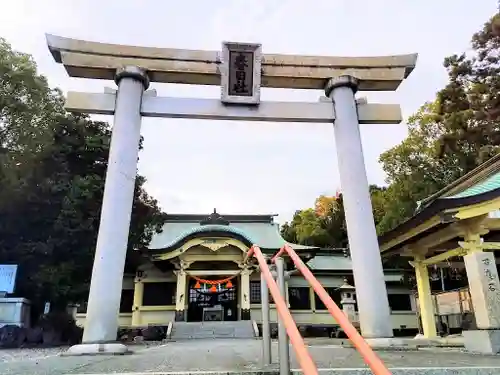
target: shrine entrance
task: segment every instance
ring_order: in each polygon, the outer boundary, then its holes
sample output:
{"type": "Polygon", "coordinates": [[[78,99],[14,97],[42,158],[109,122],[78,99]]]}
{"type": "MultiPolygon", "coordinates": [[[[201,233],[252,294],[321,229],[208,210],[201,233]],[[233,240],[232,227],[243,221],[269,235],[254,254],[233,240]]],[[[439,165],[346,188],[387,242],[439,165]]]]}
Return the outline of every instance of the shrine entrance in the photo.
{"type": "MultiPolygon", "coordinates": [[[[81,347],[71,348],[76,353],[95,351],[95,343],[106,343],[116,340],[119,307],[134,191],[140,140],[141,118],[146,117],[326,124],[333,127],[345,212],[362,334],[368,338],[385,338],[393,336],[387,292],[373,215],[361,141],[359,124],[379,124],[400,123],[403,118],[398,104],[368,103],[366,98],[355,98],[356,91],[395,91],[415,67],[417,55],[360,57],[308,56],[276,54],[263,54],[261,44],[223,42],[221,51],[190,50],[116,45],[78,40],[47,35],[48,46],[56,62],[62,63],[71,77],[114,80],[118,90],[106,88],[103,93],[68,92],[65,108],[73,112],[114,116],[114,121],[96,251],[88,301],[87,318],[81,347]],[[150,82],[201,85],[216,85],[221,87],[221,99],[160,97],[155,90],[148,90],[150,82]],[[324,90],[325,95],[312,102],[261,101],[262,87],[290,89],[324,90]]],[[[251,184],[266,184],[254,179],[251,184]]],[[[246,288],[242,278],[242,289],[246,288]]]]}
{"type": "Polygon", "coordinates": [[[203,283],[193,279],[190,280],[188,288],[188,295],[187,322],[213,321],[234,321],[238,320],[238,293],[237,282],[236,278],[227,283],[221,283],[214,285],[203,283]]]}

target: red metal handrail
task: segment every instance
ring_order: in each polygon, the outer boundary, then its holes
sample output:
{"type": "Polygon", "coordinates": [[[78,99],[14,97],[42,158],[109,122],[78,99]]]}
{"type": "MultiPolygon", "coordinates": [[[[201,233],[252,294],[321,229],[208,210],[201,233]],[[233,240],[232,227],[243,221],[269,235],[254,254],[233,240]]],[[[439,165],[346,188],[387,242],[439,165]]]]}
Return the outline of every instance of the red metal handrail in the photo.
{"type": "Polygon", "coordinates": [[[303,339],[292,316],[283,296],[280,293],[278,285],[274,279],[263,255],[259,247],[254,245],[248,252],[246,258],[250,258],[253,254],[258,262],[261,270],[275,303],[277,311],[285,327],[292,346],[296,354],[297,359],[304,375],[318,375],[317,367],[313,361],[311,356],[306,347],[303,339]]]}
{"type": "Polygon", "coordinates": [[[391,375],[389,370],[351,323],[345,314],[336,304],[320,283],[296,253],[289,245],[285,245],[272,259],[271,262],[274,262],[276,258],[286,252],[292,260],[298,270],[302,273],[304,277],[309,283],[335,320],[337,321],[371,370],[376,375],[391,375]]]}

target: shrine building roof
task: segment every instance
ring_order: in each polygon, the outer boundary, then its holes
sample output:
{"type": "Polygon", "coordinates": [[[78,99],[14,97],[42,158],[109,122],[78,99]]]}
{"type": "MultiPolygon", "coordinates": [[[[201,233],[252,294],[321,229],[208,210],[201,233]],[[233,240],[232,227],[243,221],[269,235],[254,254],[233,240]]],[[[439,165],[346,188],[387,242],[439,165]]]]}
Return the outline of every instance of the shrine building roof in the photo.
{"type": "MultiPolygon", "coordinates": [[[[321,249],[317,247],[294,244],[289,243],[281,237],[278,224],[274,222],[275,215],[221,215],[215,211],[210,215],[184,214],[168,214],[162,232],[154,235],[145,255],[152,255],[164,253],[170,253],[189,240],[198,237],[230,237],[240,240],[248,246],[257,245],[265,252],[269,254],[274,254],[285,244],[289,244],[300,253],[309,268],[316,273],[328,275],[333,274],[345,275],[353,273],[351,259],[343,255],[343,249],[321,249]]],[[[401,277],[400,271],[392,272],[386,270],[386,282],[400,281],[401,277]]]]}
{"type": "Polygon", "coordinates": [[[166,251],[176,248],[186,241],[195,237],[207,236],[232,237],[240,240],[249,246],[256,245],[264,249],[273,250],[277,250],[286,244],[290,244],[295,250],[313,250],[319,248],[315,247],[288,243],[282,238],[279,229],[279,225],[273,221],[276,215],[221,215],[215,211],[209,215],[180,214],[167,215],[166,222],[161,233],[154,235],[148,248],[150,252],[166,251]]]}
{"type": "MultiPolygon", "coordinates": [[[[418,203],[415,215],[392,230],[378,237],[382,254],[390,250],[392,254],[406,246],[419,244],[428,243],[424,238],[429,236],[438,231],[443,234],[444,241],[444,228],[453,224],[461,220],[487,215],[487,220],[493,230],[500,229],[498,222],[500,215],[500,154],[495,156],[439,191],[418,203]]],[[[439,237],[435,233],[433,237],[439,237]]]]}

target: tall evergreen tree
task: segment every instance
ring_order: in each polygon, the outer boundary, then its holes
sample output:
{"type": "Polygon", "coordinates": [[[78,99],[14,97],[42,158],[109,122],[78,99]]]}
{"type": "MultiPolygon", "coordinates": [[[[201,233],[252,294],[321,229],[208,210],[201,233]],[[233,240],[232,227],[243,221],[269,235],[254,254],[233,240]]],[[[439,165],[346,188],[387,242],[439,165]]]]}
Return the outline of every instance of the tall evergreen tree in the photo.
{"type": "MultiPolygon", "coordinates": [[[[46,79],[37,73],[36,66],[30,56],[12,50],[6,41],[0,40],[0,264],[11,263],[19,265],[15,294],[31,299],[39,307],[46,301],[51,301],[55,307],[87,298],[97,235],[111,132],[107,123],[90,120],[87,116],[71,115],[63,109],[63,97],[59,91],[50,89],[46,79]]],[[[147,245],[153,233],[160,230],[165,219],[156,201],[144,191],[144,177],[137,176],[129,241],[129,251],[147,245]]]]}

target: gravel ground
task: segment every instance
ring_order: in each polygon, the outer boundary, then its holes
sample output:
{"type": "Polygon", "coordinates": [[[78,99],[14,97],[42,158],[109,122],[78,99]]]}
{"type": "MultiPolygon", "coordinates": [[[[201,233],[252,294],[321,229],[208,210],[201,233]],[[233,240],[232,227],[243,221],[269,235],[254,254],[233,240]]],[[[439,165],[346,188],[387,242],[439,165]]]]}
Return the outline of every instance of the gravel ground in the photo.
{"type": "Polygon", "coordinates": [[[6,349],[0,349],[0,363],[4,363],[18,361],[23,361],[36,360],[53,356],[56,356],[68,349],[67,345],[62,347],[44,348],[28,348],[6,349]]]}
{"type": "MultiPolygon", "coordinates": [[[[148,373],[196,371],[254,371],[262,369],[261,358],[261,340],[226,339],[222,340],[209,339],[207,340],[192,340],[172,342],[158,346],[146,347],[138,344],[135,354],[124,356],[93,356],[71,357],[49,356],[43,359],[29,360],[16,360],[0,364],[0,375],[25,375],[109,374],[138,372],[142,374],[148,373]]],[[[381,351],[377,353],[390,368],[420,367],[410,372],[404,372],[408,375],[447,374],[496,374],[500,374],[500,356],[486,356],[467,354],[458,349],[450,350],[435,349],[405,352],[381,351]],[[448,367],[474,367],[477,369],[467,372],[445,371],[435,368],[448,367]],[[423,368],[427,368],[424,373],[423,368]]],[[[340,347],[336,345],[310,345],[309,350],[319,368],[335,368],[340,369],[365,368],[363,361],[354,349],[340,347]]],[[[277,369],[277,344],[273,342],[273,365],[268,369],[277,369]]],[[[292,351],[292,368],[300,367],[292,351]]],[[[370,373],[363,370],[363,375],[370,373]]],[[[395,375],[402,372],[394,371],[395,375]]]]}
{"type": "MultiPolygon", "coordinates": [[[[0,364],[5,363],[20,361],[37,361],[45,358],[54,357],[66,351],[70,346],[59,346],[61,347],[43,348],[27,348],[5,349],[0,349],[0,364]]],[[[163,343],[161,342],[148,341],[143,343],[130,345],[134,350],[158,346],[163,343]]]]}

